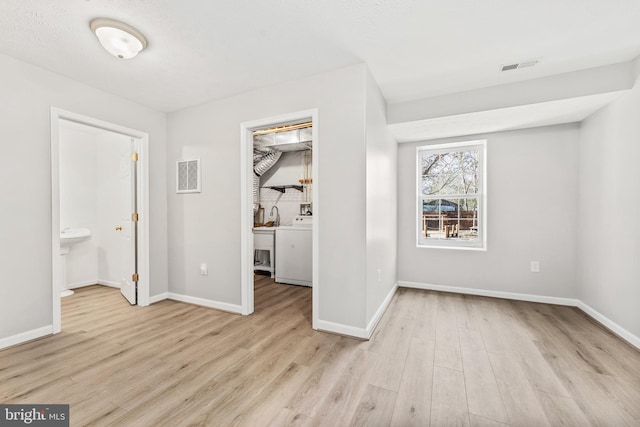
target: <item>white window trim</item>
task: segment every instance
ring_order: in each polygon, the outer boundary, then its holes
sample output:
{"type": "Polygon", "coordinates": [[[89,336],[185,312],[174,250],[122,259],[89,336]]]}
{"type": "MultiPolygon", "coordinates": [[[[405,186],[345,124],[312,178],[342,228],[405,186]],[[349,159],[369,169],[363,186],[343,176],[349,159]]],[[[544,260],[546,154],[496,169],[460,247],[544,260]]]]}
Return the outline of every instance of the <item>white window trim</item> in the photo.
{"type": "Polygon", "coordinates": [[[416,210],[415,225],[416,247],[421,248],[434,249],[447,249],[462,250],[483,251],[487,251],[487,157],[487,140],[473,140],[460,142],[428,145],[424,145],[416,147],[416,187],[415,191],[416,197],[416,210]],[[421,169],[420,152],[427,150],[434,152],[447,152],[457,148],[470,148],[476,146],[480,146],[482,151],[479,160],[481,182],[480,186],[482,190],[478,197],[478,202],[480,214],[480,223],[478,242],[471,242],[447,240],[434,240],[425,242],[421,237],[422,229],[422,212],[421,199],[424,197],[420,194],[421,184],[421,169]]]}

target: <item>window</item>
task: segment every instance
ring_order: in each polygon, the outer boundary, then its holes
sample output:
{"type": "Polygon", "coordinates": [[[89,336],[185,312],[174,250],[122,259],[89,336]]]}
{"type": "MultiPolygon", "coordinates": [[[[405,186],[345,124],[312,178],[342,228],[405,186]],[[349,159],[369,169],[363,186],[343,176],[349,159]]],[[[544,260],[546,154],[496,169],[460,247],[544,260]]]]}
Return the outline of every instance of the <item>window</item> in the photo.
{"type": "Polygon", "coordinates": [[[417,148],[417,246],[422,247],[433,247],[467,249],[484,249],[486,240],[486,222],[485,207],[486,192],[485,185],[486,141],[472,141],[468,142],[422,146],[417,148]]]}

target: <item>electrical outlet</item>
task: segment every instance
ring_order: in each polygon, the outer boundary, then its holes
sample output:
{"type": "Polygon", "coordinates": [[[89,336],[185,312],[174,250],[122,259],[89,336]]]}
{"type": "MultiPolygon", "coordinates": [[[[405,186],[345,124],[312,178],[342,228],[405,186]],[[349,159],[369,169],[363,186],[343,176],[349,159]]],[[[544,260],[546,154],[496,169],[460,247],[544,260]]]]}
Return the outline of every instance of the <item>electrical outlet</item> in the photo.
{"type": "Polygon", "coordinates": [[[202,263],[200,266],[200,274],[202,275],[206,275],[208,274],[208,270],[207,265],[206,263],[202,263]]]}
{"type": "Polygon", "coordinates": [[[539,273],[540,271],[540,265],[539,261],[531,261],[530,266],[531,272],[535,273],[539,273]]]}

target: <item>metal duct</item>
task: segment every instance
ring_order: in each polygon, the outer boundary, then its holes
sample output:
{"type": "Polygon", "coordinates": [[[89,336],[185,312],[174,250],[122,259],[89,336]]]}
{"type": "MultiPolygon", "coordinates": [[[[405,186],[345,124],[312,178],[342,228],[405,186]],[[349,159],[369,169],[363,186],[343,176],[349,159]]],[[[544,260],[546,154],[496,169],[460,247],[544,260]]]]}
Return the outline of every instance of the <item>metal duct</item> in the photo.
{"type": "Polygon", "coordinates": [[[259,176],[261,176],[273,166],[278,160],[281,157],[282,153],[278,151],[270,151],[265,154],[256,162],[254,161],[254,173],[259,176]]]}
{"type": "Polygon", "coordinates": [[[263,133],[257,134],[254,131],[254,147],[258,149],[272,149],[284,152],[308,150],[312,148],[312,127],[304,127],[306,128],[286,131],[273,131],[269,133],[263,133]]]}
{"type": "Polygon", "coordinates": [[[260,198],[259,189],[260,181],[260,177],[254,174],[253,177],[253,212],[254,218],[258,211],[260,202],[259,203],[260,198]]]}
{"type": "Polygon", "coordinates": [[[254,150],[254,156],[253,160],[254,164],[253,189],[253,207],[254,217],[257,212],[260,201],[260,177],[266,172],[278,161],[282,154],[282,152],[270,150],[265,152],[260,150],[254,150]]]}

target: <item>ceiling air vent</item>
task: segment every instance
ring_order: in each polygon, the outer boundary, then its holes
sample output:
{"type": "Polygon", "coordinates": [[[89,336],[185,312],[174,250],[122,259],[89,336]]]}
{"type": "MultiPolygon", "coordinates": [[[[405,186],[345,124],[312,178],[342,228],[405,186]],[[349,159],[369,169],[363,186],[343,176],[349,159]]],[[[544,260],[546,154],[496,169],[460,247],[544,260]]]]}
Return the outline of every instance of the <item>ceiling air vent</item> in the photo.
{"type": "Polygon", "coordinates": [[[508,64],[504,64],[500,67],[502,72],[524,68],[535,66],[536,64],[540,62],[540,60],[536,59],[537,60],[533,60],[523,61],[518,63],[508,64]]]}
{"type": "Polygon", "coordinates": [[[516,64],[503,65],[501,69],[501,71],[507,71],[517,69],[519,64],[516,63],[516,64]]]}

